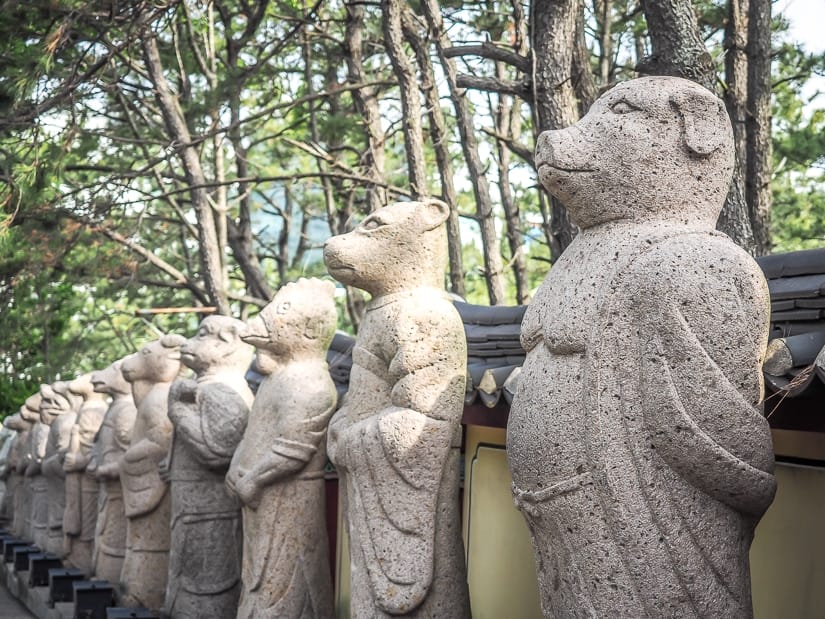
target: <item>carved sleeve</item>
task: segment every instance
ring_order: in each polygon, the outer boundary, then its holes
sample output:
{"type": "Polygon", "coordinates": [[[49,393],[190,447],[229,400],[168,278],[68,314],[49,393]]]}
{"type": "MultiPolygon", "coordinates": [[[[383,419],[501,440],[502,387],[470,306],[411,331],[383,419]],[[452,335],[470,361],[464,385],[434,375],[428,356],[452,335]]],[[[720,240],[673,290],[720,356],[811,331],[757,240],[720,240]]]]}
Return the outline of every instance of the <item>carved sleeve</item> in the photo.
{"type": "Polygon", "coordinates": [[[241,396],[231,387],[218,383],[197,385],[194,402],[174,401],[170,396],[170,411],[175,411],[172,416],[179,437],[191,448],[192,452],[205,466],[213,468],[224,467],[228,465],[245,429],[248,413],[248,406],[241,396]]]}
{"type": "Polygon", "coordinates": [[[349,448],[348,457],[352,483],[358,485],[361,504],[351,508],[352,517],[361,520],[369,542],[362,545],[377,603],[385,611],[394,614],[406,613],[417,607],[428,593],[433,579],[434,525],[438,495],[449,454],[454,446],[463,406],[466,354],[462,322],[453,307],[445,302],[421,303],[411,315],[398,317],[393,327],[394,353],[388,366],[392,382],[391,405],[364,422],[358,444],[349,448]],[[404,557],[403,561],[387,559],[391,557],[404,557]]]}
{"type": "Polygon", "coordinates": [[[724,254],[711,263],[707,249],[684,241],[675,247],[666,246],[641,259],[628,276],[636,281],[635,302],[628,306],[643,338],[640,374],[641,401],[645,425],[658,454],[690,484],[742,513],[760,516],[771,502],[774,493],[773,454],[768,427],[761,410],[761,356],[766,343],[768,304],[763,284],[746,262],[724,254]],[[684,276],[685,263],[694,266],[701,279],[684,276]]]}

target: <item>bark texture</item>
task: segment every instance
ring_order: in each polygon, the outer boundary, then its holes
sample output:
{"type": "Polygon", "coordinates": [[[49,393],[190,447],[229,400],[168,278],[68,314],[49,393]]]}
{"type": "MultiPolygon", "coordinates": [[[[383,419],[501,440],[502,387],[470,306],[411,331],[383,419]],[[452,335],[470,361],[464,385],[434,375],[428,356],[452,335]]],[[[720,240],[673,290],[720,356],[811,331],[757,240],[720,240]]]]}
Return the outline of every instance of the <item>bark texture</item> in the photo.
{"type": "MultiPolygon", "coordinates": [[[[536,0],[531,7],[531,27],[533,63],[532,83],[536,139],[542,131],[564,128],[578,121],[579,111],[572,79],[574,51],[576,46],[569,43],[576,40],[578,19],[582,9],[581,0],[536,0]]],[[[551,251],[554,261],[572,241],[577,232],[576,226],[572,223],[566,210],[560,202],[548,195],[551,251]]]]}
{"type": "Polygon", "coordinates": [[[451,47],[451,43],[445,31],[438,3],[434,0],[425,0],[422,5],[439,57],[445,73],[456,114],[456,119],[465,158],[473,187],[477,215],[483,247],[485,274],[488,286],[488,293],[491,306],[505,302],[504,294],[503,267],[500,254],[491,196],[485,174],[486,170],[481,161],[471,113],[464,91],[457,85],[457,73],[454,60],[444,52],[451,47]]]}
{"type": "Polygon", "coordinates": [[[207,183],[201,164],[198,151],[192,141],[183,111],[164,74],[157,42],[153,32],[146,28],[141,41],[147,70],[154,87],[157,100],[167,129],[177,149],[190,190],[190,197],[197,221],[198,238],[202,272],[201,276],[207,293],[220,314],[227,315],[231,313],[225,286],[221,256],[222,249],[218,240],[215,218],[209,199],[206,187],[207,183]]]}
{"type": "Polygon", "coordinates": [[[771,247],[770,239],[771,179],[771,116],[770,109],[771,87],[770,75],[771,59],[771,38],[770,34],[771,0],[751,0],[749,4],[747,52],[748,74],[748,107],[746,119],[747,145],[746,153],[747,169],[745,188],[755,240],[756,255],[768,254],[771,247]]]}

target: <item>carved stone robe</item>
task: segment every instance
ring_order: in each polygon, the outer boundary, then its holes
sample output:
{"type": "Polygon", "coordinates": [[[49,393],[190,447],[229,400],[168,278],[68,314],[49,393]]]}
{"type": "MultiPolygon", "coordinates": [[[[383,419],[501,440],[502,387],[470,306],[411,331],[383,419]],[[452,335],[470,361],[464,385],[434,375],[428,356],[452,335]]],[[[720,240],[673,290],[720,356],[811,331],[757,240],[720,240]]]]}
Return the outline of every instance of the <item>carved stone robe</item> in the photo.
{"type": "Polygon", "coordinates": [[[237,388],[222,382],[196,381],[177,381],[170,390],[170,415],[174,419],[175,429],[169,465],[172,503],[171,540],[169,579],[164,610],[171,616],[183,619],[206,617],[231,617],[237,611],[240,592],[242,543],[240,502],[225,486],[225,476],[236,447],[242,438],[246,425],[252,394],[241,375],[237,388]],[[194,402],[176,397],[181,385],[195,395],[194,402]]]}
{"type": "Polygon", "coordinates": [[[111,474],[100,482],[98,509],[93,556],[93,573],[98,577],[114,583],[119,582],[126,549],[126,530],[127,526],[119,472],[123,455],[130,444],[132,431],[136,416],[136,409],[131,395],[114,399],[105,416],[96,440],[96,460],[93,468],[99,469],[105,467],[118,474],[114,478],[111,474]]]}
{"type": "Polygon", "coordinates": [[[352,570],[351,609],[354,617],[387,617],[399,614],[408,617],[464,617],[469,608],[458,502],[460,427],[465,387],[466,344],[461,318],[442,290],[420,289],[376,298],[368,306],[354,350],[350,387],[341,409],[334,416],[329,429],[329,455],[339,471],[340,489],[349,534],[352,570]]]}
{"type": "Polygon", "coordinates": [[[761,414],[762,383],[760,365],[767,338],[767,288],[756,264],[724,236],[715,232],[635,226],[632,231],[611,225],[599,233],[586,229],[562,256],[534,300],[522,324],[522,340],[528,352],[508,425],[508,457],[513,475],[515,500],[531,528],[545,617],[749,617],[751,613],[748,553],[756,522],[771,503],[775,489],[771,440],[767,423],[761,414]],[[567,269],[571,263],[586,264],[587,268],[567,269]],[[615,246],[615,253],[597,250],[615,246]]]}
{"type": "Polygon", "coordinates": [[[267,376],[260,385],[250,414],[248,426],[232,464],[248,471],[255,466],[258,454],[270,451],[277,463],[277,480],[263,488],[258,508],[242,507],[244,537],[243,588],[237,619],[327,619],[333,616],[332,591],[325,514],[324,468],[326,463],[326,429],[338,396],[324,360],[304,363],[291,363],[267,376]]]}

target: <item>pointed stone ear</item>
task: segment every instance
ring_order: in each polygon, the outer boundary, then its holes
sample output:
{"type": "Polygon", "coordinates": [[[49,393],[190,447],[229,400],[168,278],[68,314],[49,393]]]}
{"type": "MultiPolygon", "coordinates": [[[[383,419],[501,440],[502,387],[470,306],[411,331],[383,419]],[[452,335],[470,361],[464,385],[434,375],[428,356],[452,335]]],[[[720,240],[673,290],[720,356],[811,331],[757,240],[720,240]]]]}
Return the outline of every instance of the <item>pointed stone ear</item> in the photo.
{"type": "Polygon", "coordinates": [[[238,339],[239,335],[239,329],[237,325],[232,324],[222,327],[219,331],[219,338],[225,342],[230,343],[238,339]]]}
{"type": "Polygon", "coordinates": [[[178,334],[174,333],[170,333],[162,336],[160,340],[161,344],[164,348],[178,348],[186,342],[186,338],[178,334]]]}
{"type": "Polygon", "coordinates": [[[702,157],[707,157],[724,145],[727,141],[731,140],[730,122],[723,102],[709,91],[706,93],[691,89],[676,93],[670,96],[670,103],[677,111],[680,117],[682,126],[682,140],[690,153],[702,157]]]}
{"type": "Polygon", "coordinates": [[[431,198],[420,203],[419,209],[421,214],[421,218],[425,231],[431,230],[437,227],[446,221],[449,215],[449,206],[445,203],[439,200],[431,198]]]}

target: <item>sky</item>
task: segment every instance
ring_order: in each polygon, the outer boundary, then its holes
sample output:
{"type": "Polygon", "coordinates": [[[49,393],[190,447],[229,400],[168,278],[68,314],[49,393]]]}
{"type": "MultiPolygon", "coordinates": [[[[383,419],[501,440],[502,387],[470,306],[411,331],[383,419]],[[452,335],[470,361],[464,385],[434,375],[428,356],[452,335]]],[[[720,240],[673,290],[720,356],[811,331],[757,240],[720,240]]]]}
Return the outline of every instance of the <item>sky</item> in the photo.
{"type": "Polygon", "coordinates": [[[774,7],[774,12],[783,14],[789,18],[791,26],[789,34],[792,39],[801,41],[812,52],[825,50],[825,39],[822,29],[825,24],[825,0],[780,0],[774,7]]]}
{"type": "MultiPolygon", "coordinates": [[[[825,51],[825,36],[822,31],[825,24],[825,0],[779,0],[773,7],[774,14],[784,14],[788,19],[791,25],[787,36],[791,40],[801,42],[809,52],[820,52],[825,51]]],[[[812,102],[818,107],[825,105],[825,76],[812,76],[802,91],[803,95],[812,98],[816,95],[812,102]]]]}

